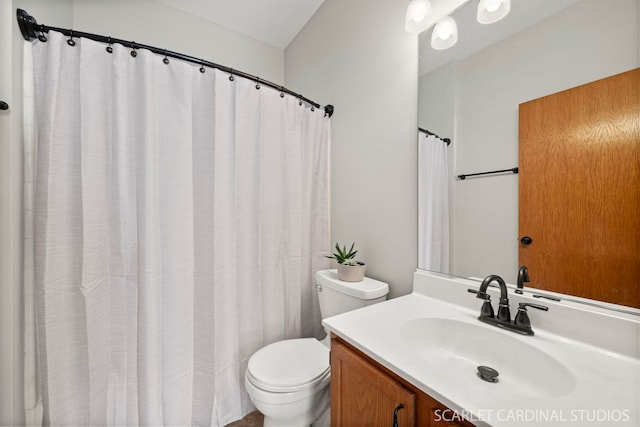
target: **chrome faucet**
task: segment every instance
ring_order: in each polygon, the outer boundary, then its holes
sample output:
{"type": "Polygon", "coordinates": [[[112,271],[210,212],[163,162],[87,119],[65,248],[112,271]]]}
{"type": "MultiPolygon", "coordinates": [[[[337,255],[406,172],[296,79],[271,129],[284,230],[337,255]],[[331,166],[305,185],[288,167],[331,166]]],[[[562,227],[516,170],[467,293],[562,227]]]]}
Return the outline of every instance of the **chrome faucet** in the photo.
{"type": "MultiPolygon", "coordinates": [[[[500,276],[494,275],[489,275],[483,281],[478,290],[468,288],[468,292],[475,293],[477,298],[484,300],[478,319],[483,322],[525,335],[534,335],[527,312],[527,307],[535,308],[541,310],[548,311],[548,307],[537,304],[529,303],[520,303],[516,317],[512,323],[511,319],[507,287],[504,281],[500,276]],[[500,288],[500,299],[497,316],[494,316],[494,312],[491,303],[490,295],[487,293],[487,289],[493,281],[497,282],[500,288]]],[[[522,266],[523,276],[528,274],[526,271],[526,267],[522,266]]]]}
{"type": "Polygon", "coordinates": [[[517,287],[515,291],[518,294],[523,294],[524,284],[525,283],[529,283],[530,281],[528,270],[526,266],[525,265],[521,265],[518,272],[517,283],[517,287]]]}

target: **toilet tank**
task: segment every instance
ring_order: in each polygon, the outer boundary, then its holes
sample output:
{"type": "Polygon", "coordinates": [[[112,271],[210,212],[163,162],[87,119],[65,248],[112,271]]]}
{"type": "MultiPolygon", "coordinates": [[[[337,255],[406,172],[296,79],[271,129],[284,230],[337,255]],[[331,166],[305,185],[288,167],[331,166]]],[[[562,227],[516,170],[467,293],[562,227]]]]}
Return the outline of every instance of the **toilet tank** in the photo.
{"type": "Polygon", "coordinates": [[[389,289],[388,284],[366,277],[360,282],[346,282],[338,279],[337,270],[321,270],[316,273],[316,289],[318,293],[319,302],[321,313],[323,319],[336,315],[380,302],[386,300],[389,289]]]}

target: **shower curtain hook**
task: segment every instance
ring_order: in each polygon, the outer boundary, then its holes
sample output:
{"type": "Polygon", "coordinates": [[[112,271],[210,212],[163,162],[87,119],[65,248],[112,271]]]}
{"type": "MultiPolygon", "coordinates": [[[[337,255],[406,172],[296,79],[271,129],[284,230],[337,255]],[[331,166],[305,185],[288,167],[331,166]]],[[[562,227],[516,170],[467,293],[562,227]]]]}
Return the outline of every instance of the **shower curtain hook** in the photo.
{"type": "Polygon", "coordinates": [[[106,51],[109,53],[112,53],[113,51],[111,38],[112,37],[108,36],[107,41],[109,45],[109,46],[106,47],[106,51]]]}
{"type": "Polygon", "coordinates": [[[260,80],[258,76],[256,76],[256,83],[255,87],[256,89],[260,89],[261,85],[260,84],[260,80]]]}
{"type": "Polygon", "coordinates": [[[206,69],[205,71],[204,61],[205,60],[201,59],[201,65],[200,69],[199,69],[201,73],[205,73],[206,69]]]}
{"type": "Polygon", "coordinates": [[[40,34],[38,36],[39,41],[43,42],[47,42],[47,37],[45,35],[43,30],[41,28],[40,30],[40,34]]]}
{"type": "Polygon", "coordinates": [[[302,100],[302,96],[300,93],[297,97],[299,106],[302,106],[303,104],[302,100]]]}
{"type": "Polygon", "coordinates": [[[67,44],[72,47],[76,45],[76,43],[73,39],[73,31],[74,30],[70,29],[70,37],[67,41],[67,44]]]}
{"type": "Polygon", "coordinates": [[[132,50],[130,53],[131,56],[135,58],[137,55],[136,46],[136,42],[134,41],[132,41],[130,45],[130,46],[132,50]]]}
{"type": "Polygon", "coordinates": [[[167,49],[164,50],[165,55],[163,61],[164,64],[169,64],[170,61],[169,60],[167,56],[167,49]]]}
{"type": "Polygon", "coordinates": [[[235,79],[233,75],[233,70],[231,67],[230,72],[229,80],[231,81],[234,81],[235,79]]]}
{"type": "Polygon", "coordinates": [[[284,88],[282,85],[280,88],[280,97],[283,98],[284,98],[285,94],[284,93],[284,88]]]}

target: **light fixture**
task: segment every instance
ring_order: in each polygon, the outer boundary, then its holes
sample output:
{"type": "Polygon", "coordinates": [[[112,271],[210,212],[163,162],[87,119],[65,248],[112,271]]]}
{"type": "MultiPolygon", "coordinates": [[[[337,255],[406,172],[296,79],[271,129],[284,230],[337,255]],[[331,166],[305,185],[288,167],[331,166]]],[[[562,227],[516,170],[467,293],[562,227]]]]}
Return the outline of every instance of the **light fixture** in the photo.
{"type": "MultiPolygon", "coordinates": [[[[458,34],[457,25],[452,16],[457,10],[472,0],[410,0],[405,19],[405,31],[415,34],[421,33],[433,26],[431,45],[433,49],[440,50],[448,49],[456,44],[458,40],[458,34]]],[[[479,1],[477,9],[477,21],[482,24],[491,24],[504,18],[510,11],[510,0],[473,0],[479,1]]]]}
{"type": "Polygon", "coordinates": [[[424,30],[423,24],[422,24],[425,19],[433,14],[432,6],[429,0],[411,0],[406,14],[405,25],[406,31],[416,34],[424,30]]]}
{"type": "Polygon", "coordinates": [[[489,24],[494,23],[504,18],[510,12],[510,0],[480,0],[477,11],[477,21],[482,24],[489,24]]]}
{"type": "Polygon", "coordinates": [[[439,50],[447,49],[455,45],[458,39],[458,34],[457,25],[455,21],[452,17],[448,16],[437,22],[432,32],[431,43],[432,48],[439,50]]]}

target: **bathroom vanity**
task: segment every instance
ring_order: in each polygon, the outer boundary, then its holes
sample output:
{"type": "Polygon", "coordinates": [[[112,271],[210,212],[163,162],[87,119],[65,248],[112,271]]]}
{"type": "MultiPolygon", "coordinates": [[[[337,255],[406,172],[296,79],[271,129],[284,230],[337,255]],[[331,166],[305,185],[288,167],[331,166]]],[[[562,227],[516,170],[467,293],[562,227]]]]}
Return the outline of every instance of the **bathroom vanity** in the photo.
{"type": "MultiPolygon", "coordinates": [[[[332,333],[331,350],[331,401],[333,426],[368,425],[397,426],[478,426],[509,427],[542,425],[549,426],[640,426],[640,317],[632,311],[627,313],[566,301],[557,302],[534,299],[531,294],[517,295],[511,287],[508,292],[513,316],[519,303],[539,303],[549,307],[548,313],[532,310],[529,314],[534,336],[522,335],[479,321],[481,301],[467,290],[479,288],[479,282],[420,271],[414,275],[414,289],[412,294],[326,319],[322,323],[332,333]],[[482,365],[496,371],[497,377],[481,378],[477,371],[482,365]]],[[[496,307],[500,291],[490,287],[488,291],[496,307]]]]}
{"type": "Polygon", "coordinates": [[[332,334],[331,345],[331,359],[332,381],[331,387],[332,417],[333,425],[343,426],[364,425],[370,426],[387,425],[402,427],[422,426],[427,427],[450,426],[461,426],[468,427],[472,425],[415,386],[373,360],[338,337],[332,334]]]}

